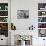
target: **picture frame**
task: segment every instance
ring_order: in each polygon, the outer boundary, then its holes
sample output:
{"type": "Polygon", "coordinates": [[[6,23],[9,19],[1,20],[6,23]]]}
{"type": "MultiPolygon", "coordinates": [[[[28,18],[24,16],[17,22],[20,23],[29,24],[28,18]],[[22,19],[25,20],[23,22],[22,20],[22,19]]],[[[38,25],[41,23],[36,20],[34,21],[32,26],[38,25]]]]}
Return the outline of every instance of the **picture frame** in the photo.
{"type": "Polygon", "coordinates": [[[17,10],[17,19],[28,19],[29,17],[29,10],[17,10]]]}

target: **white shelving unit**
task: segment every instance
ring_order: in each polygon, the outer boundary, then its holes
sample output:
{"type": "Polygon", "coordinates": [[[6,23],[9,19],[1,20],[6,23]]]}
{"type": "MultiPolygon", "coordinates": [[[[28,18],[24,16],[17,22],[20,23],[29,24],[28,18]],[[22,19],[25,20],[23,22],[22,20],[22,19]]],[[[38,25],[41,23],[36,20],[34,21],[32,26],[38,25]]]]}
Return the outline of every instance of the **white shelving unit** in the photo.
{"type": "Polygon", "coordinates": [[[42,34],[39,32],[44,31],[45,31],[46,34],[46,3],[39,3],[38,6],[38,31],[41,36],[40,37],[46,37],[46,35],[44,34],[42,34]],[[43,9],[40,9],[41,8],[43,9]],[[42,36],[42,35],[43,35],[44,36],[42,36]]]}
{"type": "MultiPolygon", "coordinates": [[[[0,27],[2,30],[5,30],[6,29],[7,32],[7,37],[8,37],[8,23],[10,23],[8,21],[9,18],[8,18],[8,3],[0,3],[0,27]],[[3,29],[5,27],[5,29],[3,29]],[[6,28],[7,28],[7,29],[6,28]]],[[[0,33],[0,34],[2,34],[0,33]]]]}
{"type": "Polygon", "coordinates": [[[8,12],[8,3],[2,3],[4,2],[0,3],[0,37],[1,35],[0,40],[0,45],[8,45],[8,22],[9,24],[8,19],[9,21],[8,12]],[[6,6],[6,7],[5,8],[5,6],[6,6]],[[4,29],[3,30],[3,28],[4,28],[4,29]]]}

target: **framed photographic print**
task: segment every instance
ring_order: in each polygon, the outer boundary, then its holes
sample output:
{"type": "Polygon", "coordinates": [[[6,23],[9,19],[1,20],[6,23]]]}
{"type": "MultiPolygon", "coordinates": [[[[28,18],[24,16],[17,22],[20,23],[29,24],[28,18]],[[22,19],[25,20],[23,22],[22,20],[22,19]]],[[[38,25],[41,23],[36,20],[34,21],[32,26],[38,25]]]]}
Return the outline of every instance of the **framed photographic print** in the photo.
{"type": "Polygon", "coordinates": [[[29,10],[17,10],[17,19],[28,19],[29,17],[29,10]]]}

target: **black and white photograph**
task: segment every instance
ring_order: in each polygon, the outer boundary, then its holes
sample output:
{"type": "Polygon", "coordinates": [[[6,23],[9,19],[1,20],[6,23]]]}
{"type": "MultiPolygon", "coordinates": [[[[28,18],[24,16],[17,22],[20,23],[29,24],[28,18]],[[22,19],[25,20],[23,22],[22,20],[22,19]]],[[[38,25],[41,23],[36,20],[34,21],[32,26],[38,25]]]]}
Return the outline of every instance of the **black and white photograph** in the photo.
{"type": "Polygon", "coordinates": [[[17,19],[28,19],[29,17],[29,10],[17,10],[17,19]]]}

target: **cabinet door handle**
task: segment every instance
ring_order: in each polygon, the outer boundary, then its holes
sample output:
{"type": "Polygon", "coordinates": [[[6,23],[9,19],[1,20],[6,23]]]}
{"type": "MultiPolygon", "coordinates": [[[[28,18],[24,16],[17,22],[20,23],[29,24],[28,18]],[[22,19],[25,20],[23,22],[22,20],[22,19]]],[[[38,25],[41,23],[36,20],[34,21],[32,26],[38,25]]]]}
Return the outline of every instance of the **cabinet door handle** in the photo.
{"type": "Polygon", "coordinates": [[[1,40],[3,40],[2,38],[1,40]]]}
{"type": "Polygon", "coordinates": [[[44,38],[43,40],[45,40],[44,38]]]}

